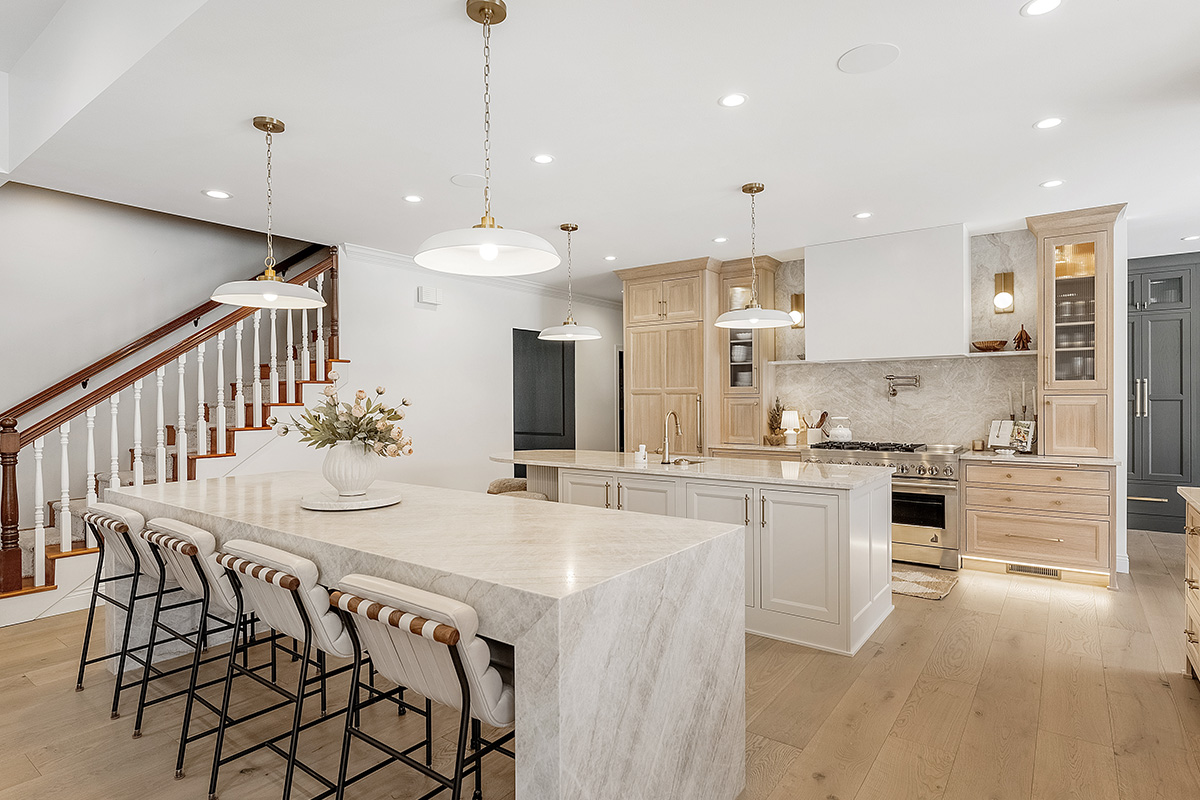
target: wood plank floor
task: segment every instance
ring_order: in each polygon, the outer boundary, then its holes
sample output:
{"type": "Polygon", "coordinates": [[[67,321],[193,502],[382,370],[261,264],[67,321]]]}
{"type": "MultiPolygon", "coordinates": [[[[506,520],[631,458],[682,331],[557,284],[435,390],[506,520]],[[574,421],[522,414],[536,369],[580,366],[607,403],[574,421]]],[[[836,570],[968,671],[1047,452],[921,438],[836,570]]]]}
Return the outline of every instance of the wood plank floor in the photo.
{"type": "MultiPolygon", "coordinates": [[[[855,658],[850,659],[747,635],[747,786],[741,800],[948,800],[1089,798],[1095,800],[1200,798],[1200,684],[1182,675],[1182,535],[1130,532],[1131,576],[1120,576],[1121,592],[1024,577],[965,571],[951,596],[939,602],[896,596],[896,610],[855,658]]],[[[141,739],[131,739],[135,695],[123,697],[121,719],[109,720],[112,679],[102,667],[90,668],[86,692],[72,691],[84,616],[71,614],[0,630],[0,799],[125,797],[135,785],[139,795],[167,800],[206,797],[211,739],[190,746],[185,778],[173,780],[181,700],[170,701],[148,710],[141,739]]],[[[281,758],[262,752],[223,768],[219,790],[224,798],[278,797],[282,780],[281,758]]],[[[395,765],[354,786],[347,798],[404,798],[417,796],[433,784],[395,765]]],[[[366,725],[400,741],[416,741],[423,723],[378,707],[364,716],[366,725]]],[[[324,773],[334,772],[341,738],[331,731],[302,738],[301,755],[324,773]]],[[[500,755],[485,761],[485,798],[503,800],[513,797],[513,763],[500,755]]],[[[445,767],[451,755],[455,716],[435,711],[435,763],[445,767]]],[[[279,711],[230,734],[232,747],[250,743],[262,730],[285,730],[291,721],[279,711]]],[[[234,698],[238,709],[255,708],[258,693],[247,687],[234,698]]],[[[313,780],[301,775],[294,797],[310,797],[319,787],[313,780]]],[[[370,753],[356,747],[354,765],[372,764],[370,753]]],[[[344,697],[345,682],[334,681],[331,696],[344,697]]]]}

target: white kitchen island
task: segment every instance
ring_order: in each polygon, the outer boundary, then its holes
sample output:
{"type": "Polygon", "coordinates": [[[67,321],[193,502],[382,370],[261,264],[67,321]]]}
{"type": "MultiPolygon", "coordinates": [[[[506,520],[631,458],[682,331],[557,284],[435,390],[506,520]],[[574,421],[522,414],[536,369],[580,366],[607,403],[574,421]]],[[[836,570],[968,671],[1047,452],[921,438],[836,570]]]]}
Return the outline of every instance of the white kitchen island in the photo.
{"type": "Polygon", "coordinates": [[[687,465],[661,464],[654,453],[640,464],[633,454],[597,451],[539,450],[495,455],[493,462],[526,464],[529,488],[561,503],[736,524],[743,533],[746,629],[750,632],[852,656],[891,612],[891,468],[742,459],[706,459],[687,465]]]}
{"type": "Polygon", "coordinates": [[[745,784],[745,659],[742,611],[742,525],[639,515],[470,492],[377,482],[376,486],[402,492],[402,504],[375,510],[330,513],[301,510],[300,496],[328,488],[319,474],[290,472],[110,489],[105,499],[151,518],[165,516],[211,530],[219,544],[238,537],[285,549],[313,560],[328,587],[350,572],[371,574],[450,596],[476,607],[481,635],[514,646],[516,714],[516,796],[519,800],[575,798],[586,800],[687,798],[733,800],[745,784]]]}

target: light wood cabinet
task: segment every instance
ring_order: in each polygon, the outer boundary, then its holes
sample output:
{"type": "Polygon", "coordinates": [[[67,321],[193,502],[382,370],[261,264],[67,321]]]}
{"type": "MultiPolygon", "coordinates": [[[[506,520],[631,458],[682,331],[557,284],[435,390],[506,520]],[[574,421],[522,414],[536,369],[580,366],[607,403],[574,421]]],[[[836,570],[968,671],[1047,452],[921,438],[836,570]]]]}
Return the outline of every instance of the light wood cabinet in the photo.
{"type": "MultiPolygon", "coordinates": [[[[775,330],[729,329],[721,332],[720,372],[722,393],[721,443],[760,444],[766,431],[766,408],[763,392],[763,381],[767,363],[775,358],[775,330]]],[[[722,264],[721,299],[721,312],[745,308],[753,299],[753,281],[748,258],[722,264]]],[[[758,300],[765,308],[774,306],[774,277],[780,262],[770,257],[756,258],[758,300]]]]}
{"type": "Polygon", "coordinates": [[[1047,393],[1044,398],[1041,435],[1047,454],[1066,456],[1105,457],[1112,454],[1110,397],[1106,394],[1088,395],[1047,393]]]}
{"type": "Polygon", "coordinates": [[[626,283],[624,293],[625,321],[627,325],[634,324],[662,322],[664,317],[662,291],[662,281],[657,279],[638,281],[631,281],[626,283]]]}
{"type": "Polygon", "coordinates": [[[996,557],[1007,560],[1053,566],[1108,571],[1109,520],[1087,517],[1064,517],[968,508],[966,529],[968,550],[972,555],[996,557]]]}
{"type": "Polygon", "coordinates": [[[763,415],[760,397],[725,396],[723,400],[722,417],[722,442],[734,444],[760,444],[762,435],[763,415]]]}
{"type": "Polygon", "coordinates": [[[1185,613],[1184,644],[1188,668],[1193,678],[1200,678],[1200,501],[1197,497],[1198,489],[1187,489],[1187,503],[1185,515],[1185,540],[1184,609],[1185,613]]]}
{"type": "Polygon", "coordinates": [[[696,321],[703,318],[703,278],[697,274],[666,278],[652,278],[628,281],[625,288],[626,325],[684,321],[696,321]]]}

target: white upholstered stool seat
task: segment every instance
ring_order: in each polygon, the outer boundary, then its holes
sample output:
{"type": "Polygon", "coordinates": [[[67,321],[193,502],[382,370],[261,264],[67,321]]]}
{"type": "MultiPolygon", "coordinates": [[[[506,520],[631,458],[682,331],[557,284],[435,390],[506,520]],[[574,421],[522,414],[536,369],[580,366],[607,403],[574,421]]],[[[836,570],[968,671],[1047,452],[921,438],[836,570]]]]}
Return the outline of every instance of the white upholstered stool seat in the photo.
{"type": "MultiPolygon", "coordinates": [[[[214,536],[210,532],[189,524],[166,518],[153,518],[146,525],[148,532],[158,531],[193,545],[197,550],[197,558],[207,581],[211,601],[232,614],[236,609],[236,598],[227,573],[216,561],[216,544],[214,536]]],[[[189,595],[199,597],[203,595],[204,589],[189,557],[175,549],[167,548],[160,551],[169,573],[189,595]]]]}
{"type": "Polygon", "coordinates": [[[512,492],[526,491],[528,487],[526,478],[501,478],[491,481],[487,490],[487,494],[504,494],[512,492]]]}

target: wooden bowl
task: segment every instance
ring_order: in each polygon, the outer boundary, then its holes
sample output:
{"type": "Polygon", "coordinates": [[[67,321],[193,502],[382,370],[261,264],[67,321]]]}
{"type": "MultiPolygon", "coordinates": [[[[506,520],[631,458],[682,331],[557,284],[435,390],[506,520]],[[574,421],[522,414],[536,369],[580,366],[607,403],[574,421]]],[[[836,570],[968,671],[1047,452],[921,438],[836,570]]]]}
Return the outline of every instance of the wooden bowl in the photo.
{"type": "Polygon", "coordinates": [[[997,352],[1003,350],[1008,340],[984,340],[971,343],[979,352],[997,352]]]}

